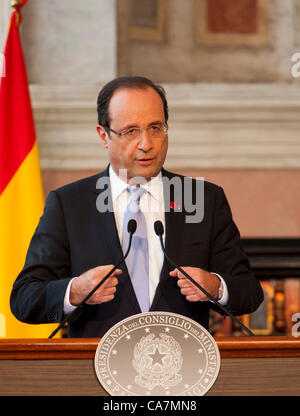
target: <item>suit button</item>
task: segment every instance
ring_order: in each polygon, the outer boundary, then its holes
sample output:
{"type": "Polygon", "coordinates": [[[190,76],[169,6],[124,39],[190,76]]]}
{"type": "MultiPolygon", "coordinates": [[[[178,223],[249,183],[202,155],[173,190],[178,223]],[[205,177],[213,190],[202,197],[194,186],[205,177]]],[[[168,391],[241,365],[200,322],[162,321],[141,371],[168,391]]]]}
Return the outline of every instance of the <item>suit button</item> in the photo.
{"type": "Polygon", "coordinates": [[[54,322],[53,321],[57,320],[58,317],[56,313],[52,312],[53,313],[49,313],[47,316],[47,320],[50,322],[54,322]]]}

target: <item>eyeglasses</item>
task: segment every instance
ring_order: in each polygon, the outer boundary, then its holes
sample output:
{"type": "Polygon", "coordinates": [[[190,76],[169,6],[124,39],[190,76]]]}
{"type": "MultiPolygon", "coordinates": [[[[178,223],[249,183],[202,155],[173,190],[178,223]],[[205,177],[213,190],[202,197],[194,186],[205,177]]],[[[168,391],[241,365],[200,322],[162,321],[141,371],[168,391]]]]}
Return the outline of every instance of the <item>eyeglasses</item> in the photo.
{"type": "MultiPolygon", "coordinates": [[[[122,138],[129,140],[134,140],[141,137],[142,132],[144,129],[137,127],[131,127],[118,132],[108,127],[108,130],[122,138]]],[[[149,137],[154,139],[163,137],[163,136],[167,134],[168,130],[168,127],[166,123],[156,123],[158,124],[154,124],[150,125],[145,129],[149,137]]]]}

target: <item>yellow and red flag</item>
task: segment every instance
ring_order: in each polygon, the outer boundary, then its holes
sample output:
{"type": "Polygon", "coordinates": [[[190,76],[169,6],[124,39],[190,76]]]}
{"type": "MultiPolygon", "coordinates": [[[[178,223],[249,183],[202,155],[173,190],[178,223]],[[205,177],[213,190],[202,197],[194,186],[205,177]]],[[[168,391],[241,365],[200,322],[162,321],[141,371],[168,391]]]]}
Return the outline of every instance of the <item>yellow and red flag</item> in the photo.
{"type": "Polygon", "coordinates": [[[50,325],[30,325],[19,322],[11,313],[9,303],[10,295],[13,283],[24,264],[27,250],[32,236],[43,210],[44,201],[36,138],[25,66],[19,34],[19,26],[21,22],[20,8],[24,6],[28,0],[23,0],[17,5],[12,13],[4,54],[5,76],[0,79],[0,337],[17,338],[41,338],[48,337],[52,330],[50,325]]]}

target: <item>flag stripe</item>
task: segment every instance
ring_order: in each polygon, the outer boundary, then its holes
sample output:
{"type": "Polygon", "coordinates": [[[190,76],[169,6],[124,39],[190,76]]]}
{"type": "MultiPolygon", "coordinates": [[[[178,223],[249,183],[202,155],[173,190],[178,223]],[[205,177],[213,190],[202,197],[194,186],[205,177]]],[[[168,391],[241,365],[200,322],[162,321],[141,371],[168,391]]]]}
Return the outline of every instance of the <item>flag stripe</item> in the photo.
{"type": "Polygon", "coordinates": [[[14,281],[24,264],[26,254],[30,240],[32,236],[32,232],[36,227],[43,210],[44,202],[41,177],[39,168],[38,148],[36,142],[32,149],[26,157],[4,191],[0,196],[0,227],[1,231],[0,236],[0,316],[4,317],[6,322],[5,336],[11,338],[33,338],[38,335],[39,338],[47,338],[57,325],[27,325],[20,322],[13,316],[10,310],[9,301],[11,289],[14,281]]]}
{"type": "Polygon", "coordinates": [[[23,55],[19,37],[19,32],[15,22],[16,11],[12,15],[10,28],[4,53],[6,64],[6,76],[1,79],[0,108],[0,137],[2,138],[0,142],[0,196],[7,185],[20,165],[32,148],[35,141],[35,134],[26,73],[23,55]]]}

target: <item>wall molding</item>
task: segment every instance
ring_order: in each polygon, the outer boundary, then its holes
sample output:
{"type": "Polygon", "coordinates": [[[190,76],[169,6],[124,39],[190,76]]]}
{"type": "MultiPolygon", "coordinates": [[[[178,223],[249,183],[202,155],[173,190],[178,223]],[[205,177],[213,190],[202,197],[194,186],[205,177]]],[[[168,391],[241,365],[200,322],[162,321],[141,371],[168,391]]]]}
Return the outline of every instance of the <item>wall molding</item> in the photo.
{"type": "MultiPolygon", "coordinates": [[[[267,168],[292,169],[300,168],[300,90],[296,85],[273,84],[164,84],[168,97],[170,117],[169,124],[169,151],[165,166],[172,169],[181,168],[267,168]]],[[[46,86],[30,85],[42,169],[48,170],[65,169],[97,169],[107,165],[107,153],[102,147],[96,131],[97,116],[96,111],[97,94],[102,85],[82,87],[68,86],[46,86]]]]}

